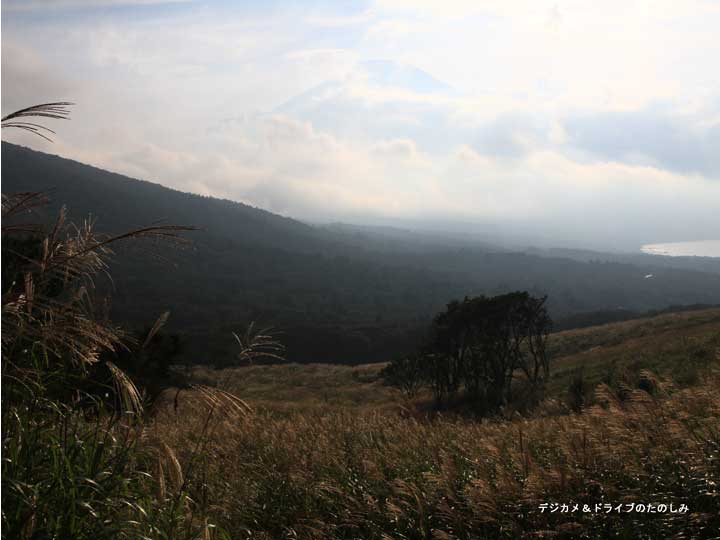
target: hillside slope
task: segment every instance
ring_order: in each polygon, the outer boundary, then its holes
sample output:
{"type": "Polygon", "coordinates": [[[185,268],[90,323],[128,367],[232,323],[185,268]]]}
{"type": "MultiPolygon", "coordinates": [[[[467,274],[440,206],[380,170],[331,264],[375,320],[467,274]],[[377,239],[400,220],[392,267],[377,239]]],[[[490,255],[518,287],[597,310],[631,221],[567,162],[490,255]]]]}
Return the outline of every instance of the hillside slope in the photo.
{"type": "Polygon", "coordinates": [[[44,216],[49,221],[61,205],[67,205],[71,219],[78,220],[92,214],[100,231],[117,232],[158,222],[197,226],[202,230],[191,234],[193,246],[183,249],[157,245],[129,246],[119,251],[113,265],[113,317],[134,327],[149,326],[162,311],[172,311],[168,330],[186,334],[185,361],[221,363],[232,360],[232,332],[252,320],[282,328],[291,359],[301,361],[359,362],[386,359],[388,355],[413,343],[426,323],[452,298],[520,289],[547,295],[553,316],[607,309],[649,310],[673,304],[720,303],[720,274],[600,261],[585,262],[502,251],[470,240],[449,242],[440,237],[368,234],[353,228],[312,226],[242,204],[184,193],[3,142],[2,147],[2,192],[46,191],[53,199],[44,216]]]}
{"type": "MultiPolygon", "coordinates": [[[[546,397],[565,403],[572,382],[581,372],[587,400],[592,400],[592,393],[599,383],[615,384],[636,382],[641,370],[649,370],[681,387],[696,384],[720,358],[720,308],[669,314],[555,333],[550,336],[551,376],[546,397]]],[[[220,386],[234,393],[252,405],[278,412],[331,410],[348,408],[365,410],[392,409],[407,404],[399,390],[382,383],[381,371],[388,363],[380,362],[353,366],[310,364],[259,365],[218,370],[197,367],[191,373],[196,382],[220,386]]],[[[419,404],[432,402],[431,393],[427,392],[418,398],[419,404]]]]}

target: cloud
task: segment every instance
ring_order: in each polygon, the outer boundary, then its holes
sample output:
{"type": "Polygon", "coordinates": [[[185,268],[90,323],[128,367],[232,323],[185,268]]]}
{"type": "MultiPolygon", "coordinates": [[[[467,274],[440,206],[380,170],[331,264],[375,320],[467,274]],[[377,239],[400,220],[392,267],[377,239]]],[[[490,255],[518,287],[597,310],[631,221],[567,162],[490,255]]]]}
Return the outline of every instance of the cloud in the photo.
{"type": "Polygon", "coordinates": [[[677,113],[662,107],[651,107],[632,111],[593,113],[571,117],[564,124],[570,143],[597,158],[624,162],[650,165],[681,173],[698,174],[720,180],[720,111],[710,114],[691,114],[677,113]]]}
{"type": "Polygon", "coordinates": [[[141,152],[118,155],[108,161],[115,168],[132,166],[137,174],[186,189],[252,203],[282,214],[313,221],[335,219],[374,222],[381,219],[436,220],[452,218],[483,230],[484,224],[501,224],[500,229],[531,237],[541,234],[552,237],[556,244],[630,249],[647,241],[698,236],[698,230],[718,230],[716,203],[720,198],[720,185],[652,167],[613,162],[583,163],[548,149],[524,154],[510,161],[480,153],[466,144],[444,157],[431,159],[418,150],[413,140],[401,139],[381,141],[370,145],[343,141],[315,129],[312,124],[277,115],[259,116],[233,126],[214,139],[212,147],[232,151],[214,151],[208,148],[200,152],[169,151],[158,147],[144,147],[141,152]]]}
{"type": "Polygon", "coordinates": [[[547,237],[557,244],[633,248],[643,243],[699,238],[719,230],[720,168],[716,150],[720,141],[720,76],[711,61],[720,54],[716,32],[720,16],[715,4],[664,2],[666,13],[640,2],[541,1],[528,6],[527,2],[412,2],[384,0],[350,9],[342,3],[313,2],[310,6],[217,4],[118,10],[91,10],[102,2],[72,0],[75,7],[50,18],[11,13],[3,22],[3,110],[41,101],[66,98],[77,102],[71,121],[60,125],[53,146],[19,133],[2,135],[11,140],[179,189],[238,200],[302,219],[376,222],[393,219],[445,223],[547,237]],[[78,16],[93,12],[92,24],[78,16]]]}
{"type": "Polygon", "coordinates": [[[393,139],[395,140],[381,141],[373,145],[371,151],[375,154],[384,157],[404,159],[411,159],[419,156],[414,141],[407,139],[393,139]]]}
{"type": "Polygon", "coordinates": [[[490,123],[478,125],[471,139],[471,145],[478,152],[493,156],[508,158],[516,158],[545,145],[547,140],[550,136],[550,120],[546,118],[542,119],[534,118],[530,115],[516,114],[500,115],[490,123]]]}
{"type": "Polygon", "coordinates": [[[65,100],[74,94],[77,84],[56,72],[51,65],[39,54],[33,50],[3,38],[2,49],[2,80],[3,84],[2,99],[2,110],[4,114],[38,103],[65,100]]]}
{"type": "Polygon", "coordinates": [[[354,15],[311,15],[304,18],[304,22],[315,27],[338,28],[367,24],[373,18],[373,14],[370,10],[354,15]]]}

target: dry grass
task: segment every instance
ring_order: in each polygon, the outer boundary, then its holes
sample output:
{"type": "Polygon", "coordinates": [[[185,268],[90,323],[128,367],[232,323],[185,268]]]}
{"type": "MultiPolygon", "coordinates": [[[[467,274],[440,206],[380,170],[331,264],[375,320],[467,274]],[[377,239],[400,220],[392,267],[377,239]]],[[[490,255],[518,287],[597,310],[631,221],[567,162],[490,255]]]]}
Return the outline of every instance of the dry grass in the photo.
{"type": "MultiPolygon", "coordinates": [[[[280,417],[261,412],[239,414],[216,408],[203,456],[205,493],[213,502],[219,520],[237,538],[503,538],[570,537],[568,531],[583,531],[584,538],[666,538],[683,531],[688,539],[709,537],[720,525],[718,482],[720,478],[720,397],[717,393],[718,375],[713,375],[698,386],[665,394],[659,382],[657,398],[638,389],[623,403],[605,386],[598,389],[603,406],[593,406],[579,415],[551,416],[482,423],[449,418],[430,421],[399,412],[341,409],[312,411],[280,417]],[[687,504],[691,511],[687,515],[669,514],[540,513],[538,505],[542,503],[662,503],[687,504]]],[[[183,455],[197,440],[198,427],[206,416],[193,399],[160,413],[149,430],[183,455]]]]}
{"type": "MultiPolygon", "coordinates": [[[[402,400],[399,392],[382,384],[379,374],[385,363],[356,366],[285,364],[219,370],[195,367],[192,377],[243,397],[254,411],[227,415],[217,408],[203,456],[204,496],[212,500],[216,519],[236,538],[343,538],[384,539],[469,538],[713,538],[720,525],[720,397],[717,393],[720,343],[720,310],[706,310],[555,334],[552,345],[566,353],[555,360],[556,378],[551,381],[549,396],[534,416],[477,422],[446,414],[429,418],[419,410],[423,395],[414,404],[402,400]],[[539,503],[590,504],[688,504],[689,514],[540,512],[539,503]],[[564,398],[572,370],[584,364],[596,395],[595,404],[579,414],[567,414],[564,398]],[[665,373],[682,373],[691,366],[699,366],[693,380],[673,385],[644,370],[640,361],[665,373]],[[609,366],[631,372],[634,378],[624,378],[622,395],[600,381],[609,366]]],[[[179,407],[162,409],[149,430],[183,455],[190,447],[207,412],[193,400],[181,401],[179,407]]]]}
{"type": "Polygon", "coordinates": [[[38,119],[69,119],[69,107],[75,104],[69,102],[54,102],[36,105],[19,110],[2,117],[1,124],[2,128],[11,128],[24,130],[34,134],[50,142],[51,140],[48,134],[55,134],[54,131],[41,124],[37,124],[38,119]],[[27,118],[33,118],[32,122],[27,121],[27,118]]]}
{"type": "MultiPolygon", "coordinates": [[[[667,315],[552,334],[548,344],[553,353],[551,375],[546,394],[548,398],[564,401],[577,369],[582,367],[585,381],[590,391],[603,381],[617,389],[617,384],[637,384],[642,369],[649,369],[658,374],[672,378],[677,386],[688,386],[696,383],[713,360],[715,352],[720,346],[720,308],[667,315]]],[[[219,387],[240,396],[257,409],[283,413],[329,411],[341,408],[356,410],[396,410],[401,407],[431,408],[432,398],[429,392],[422,392],[409,404],[399,391],[383,383],[380,373],[387,363],[379,362],[354,366],[330,364],[295,364],[255,365],[217,370],[202,366],[193,367],[188,375],[196,382],[219,387]]]]}
{"type": "MultiPolygon", "coordinates": [[[[94,294],[95,280],[105,274],[111,245],[122,240],[143,238],[183,240],[176,234],[191,227],[151,226],[112,237],[97,236],[90,221],[77,226],[66,223],[63,211],[47,234],[37,224],[20,222],[46,199],[40,194],[2,195],[3,280],[2,309],[2,538],[32,539],[44,538],[103,539],[127,538],[208,539],[224,536],[207,521],[207,504],[194,502],[187,493],[197,480],[191,465],[184,473],[172,449],[161,440],[152,441],[143,427],[143,402],[131,378],[102,354],[129,344],[120,330],[107,320],[105,310],[94,294]],[[105,367],[111,382],[93,379],[93,368],[105,367]]],[[[216,389],[199,388],[196,392],[203,402],[226,410],[239,401],[216,389]]],[[[42,110],[28,109],[15,116],[48,116],[58,112],[46,106],[42,110]]],[[[190,453],[191,460],[203,450],[200,443],[190,453]]],[[[156,332],[165,320],[162,316],[150,333],[156,332]]]]}
{"type": "Polygon", "coordinates": [[[659,315],[654,317],[607,324],[580,329],[563,331],[552,334],[549,345],[551,354],[554,358],[568,356],[593,349],[597,347],[609,347],[619,345],[631,340],[649,337],[656,337],[668,334],[678,335],[702,327],[713,327],[720,330],[720,308],[715,308],[700,310],[659,315]]]}
{"type": "Polygon", "coordinates": [[[240,396],[255,408],[283,412],[330,410],[338,408],[371,409],[394,407],[401,398],[396,390],[384,384],[379,374],[386,363],[368,364],[357,366],[349,366],[330,364],[305,364],[287,363],[271,365],[253,365],[245,367],[215,370],[200,366],[190,369],[190,380],[221,388],[240,396]]]}
{"type": "Polygon", "coordinates": [[[720,343],[720,308],[699,311],[671,314],[554,334],[549,343],[553,354],[552,375],[548,390],[550,395],[558,395],[567,389],[576,368],[583,368],[585,377],[592,387],[600,382],[613,383],[612,379],[628,379],[635,383],[641,370],[650,369],[657,373],[671,377],[678,385],[690,385],[696,383],[708,364],[712,362],[720,343]]]}

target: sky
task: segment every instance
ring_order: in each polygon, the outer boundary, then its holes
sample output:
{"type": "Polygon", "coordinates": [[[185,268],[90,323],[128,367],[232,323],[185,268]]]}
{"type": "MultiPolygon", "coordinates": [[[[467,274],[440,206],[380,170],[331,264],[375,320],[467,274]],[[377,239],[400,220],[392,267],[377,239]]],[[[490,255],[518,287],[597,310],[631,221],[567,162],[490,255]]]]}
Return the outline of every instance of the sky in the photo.
{"type": "Polygon", "coordinates": [[[644,243],[720,239],[720,32],[720,0],[529,0],[402,0],[332,1],[2,0],[2,113],[45,101],[73,100],[72,120],[48,123],[57,133],[52,143],[18,132],[4,131],[5,140],[181,190],[240,201],[310,222],[346,222],[463,231],[541,245],[636,251],[644,243]]]}

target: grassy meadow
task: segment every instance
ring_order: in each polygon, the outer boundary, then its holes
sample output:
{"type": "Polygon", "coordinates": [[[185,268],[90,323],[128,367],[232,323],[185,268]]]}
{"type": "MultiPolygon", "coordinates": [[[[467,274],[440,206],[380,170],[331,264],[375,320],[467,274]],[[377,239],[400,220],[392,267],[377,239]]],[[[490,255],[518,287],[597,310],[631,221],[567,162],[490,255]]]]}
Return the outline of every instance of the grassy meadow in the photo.
{"type": "Polygon", "coordinates": [[[500,538],[716,538],[720,527],[720,395],[720,309],[625,322],[552,335],[554,376],[541,406],[528,416],[507,410],[503,418],[473,420],[450,412],[429,415],[424,395],[411,402],[380,380],[381,363],[351,367],[332,365],[260,365],[215,371],[196,367],[192,374],[196,382],[220,388],[242,398],[244,404],[198,399],[206,387],[168,394],[145,429],[150,439],[162,440],[177,451],[181,466],[192,461],[191,452],[202,431],[206,437],[202,461],[202,490],[191,495],[212,502],[212,515],[233,538],[461,539],[500,538]],[[580,413],[572,413],[567,401],[579,368],[583,367],[589,396],[580,413]],[[625,511],[634,504],[688,506],[687,513],[625,511]],[[551,503],[585,506],[591,511],[553,512],[540,506],[551,503]],[[624,505],[619,513],[606,507],[624,505]]]}
{"type": "MultiPolygon", "coordinates": [[[[332,413],[299,413],[286,419],[257,414],[218,413],[203,459],[203,490],[193,496],[211,499],[214,517],[238,538],[648,538],[711,538],[718,526],[717,499],[719,407],[715,380],[660,401],[639,392],[622,405],[609,394],[607,407],[593,407],[581,415],[546,417],[486,423],[441,418],[431,423],[403,415],[339,410],[332,413]],[[688,504],[689,514],[541,513],[541,503],[591,504],[688,504]]],[[[147,429],[179,450],[193,447],[205,413],[182,408],[177,415],[163,415],[147,429]]]]}
{"type": "MultiPolygon", "coordinates": [[[[551,377],[546,392],[546,398],[563,403],[574,380],[581,372],[588,402],[592,401],[594,388],[604,382],[617,391],[621,385],[636,385],[644,369],[671,380],[677,386],[685,386],[699,382],[707,368],[714,365],[716,351],[720,350],[720,308],[677,313],[550,334],[548,349],[552,359],[551,377]]],[[[395,410],[399,407],[409,407],[424,411],[430,407],[430,395],[426,392],[410,402],[396,389],[384,383],[381,373],[388,363],[380,362],[353,366],[334,364],[300,364],[290,363],[216,369],[200,366],[192,367],[188,377],[195,382],[221,388],[240,397],[254,408],[281,412],[330,410],[341,408],[380,410],[395,410]]]]}

